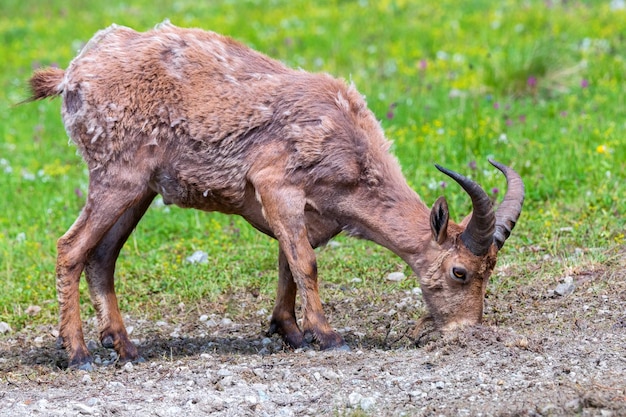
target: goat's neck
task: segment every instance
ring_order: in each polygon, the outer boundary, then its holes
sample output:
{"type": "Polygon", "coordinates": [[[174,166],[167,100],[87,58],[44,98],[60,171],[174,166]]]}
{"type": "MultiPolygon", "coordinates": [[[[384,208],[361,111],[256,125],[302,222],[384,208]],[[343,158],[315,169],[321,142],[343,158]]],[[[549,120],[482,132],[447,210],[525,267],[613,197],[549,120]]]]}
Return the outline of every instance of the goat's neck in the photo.
{"type": "Polygon", "coordinates": [[[415,192],[406,183],[402,185],[388,188],[382,187],[377,187],[355,194],[347,201],[346,210],[348,215],[345,229],[349,233],[370,240],[387,248],[399,256],[414,268],[419,266],[420,254],[430,242],[431,238],[430,223],[429,219],[430,211],[415,192]]]}

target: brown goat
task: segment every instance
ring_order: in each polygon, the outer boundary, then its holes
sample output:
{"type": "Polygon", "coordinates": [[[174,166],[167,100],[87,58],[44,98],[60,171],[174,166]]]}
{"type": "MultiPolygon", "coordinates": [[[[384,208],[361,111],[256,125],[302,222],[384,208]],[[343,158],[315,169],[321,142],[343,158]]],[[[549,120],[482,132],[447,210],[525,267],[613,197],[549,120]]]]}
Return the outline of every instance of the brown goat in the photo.
{"type": "Polygon", "coordinates": [[[377,242],[403,258],[419,276],[424,298],[436,326],[443,329],[481,322],[485,288],[495,264],[497,255],[521,213],[525,188],[518,174],[503,165],[492,162],[506,177],[509,189],[496,213],[486,193],[474,182],[452,171],[436,166],[460,184],[473,200],[473,214],[458,225],[450,221],[446,201],[442,196],[430,211],[406,182],[378,122],[354,87],[324,74],[315,74],[291,69],[227,37],[196,29],[180,29],[166,22],[146,34],[114,25],[96,34],[65,70],[50,68],[36,71],[31,80],[32,100],[61,95],[63,99],[62,114],[67,133],[76,144],[89,168],[89,190],[86,205],[69,231],[59,239],[56,271],[60,318],[60,335],[69,355],[69,366],[88,368],[92,359],[84,341],[79,310],[79,280],[83,269],[97,313],[101,343],[116,350],[122,361],[140,358],[125,329],[114,290],[114,265],[123,245],[157,194],[168,204],[240,215],[258,230],[279,240],[279,280],[277,297],[269,332],[279,333],[287,344],[297,348],[313,338],[322,349],[346,347],[344,341],[325,319],[318,289],[315,249],[342,231],[377,242]],[[296,323],[295,300],[298,289],[301,297],[302,329],[296,323]]]}

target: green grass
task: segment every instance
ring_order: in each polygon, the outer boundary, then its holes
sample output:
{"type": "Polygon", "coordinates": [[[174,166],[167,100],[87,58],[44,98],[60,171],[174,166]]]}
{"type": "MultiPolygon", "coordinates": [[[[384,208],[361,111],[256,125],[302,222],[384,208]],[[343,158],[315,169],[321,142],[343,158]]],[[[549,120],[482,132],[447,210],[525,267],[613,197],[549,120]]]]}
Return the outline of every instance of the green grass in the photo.
{"type": "MultiPolygon", "coordinates": [[[[484,0],[428,2],[424,1],[324,1],[314,5],[304,1],[159,1],[109,2],[52,0],[45,7],[33,0],[4,0],[0,5],[0,228],[0,318],[15,328],[56,320],[54,269],[56,239],[69,228],[84,203],[87,184],[86,168],[69,143],[59,116],[60,100],[12,106],[27,96],[26,81],[35,67],[56,64],[65,68],[82,44],[98,30],[114,22],[144,31],[168,17],[175,25],[200,27],[227,34],[293,67],[325,72],[354,81],[383,125],[410,183],[429,205],[442,193],[448,197],[454,218],[461,219],[470,209],[468,198],[456,185],[440,186],[447,179],[433,168],[435,162],[473,176],[488,190],[505,188],[502,176],[486,163],[489,156],[516,168],[526,181],[527,199],[521,219],[501,255],[500,265],[512,265],[519,277],[493,277],[497,290],[505,290],[518,279],[533,280],[545,254],[559,260],[538,271],[556,276],[574,263],[605,262],[624,240],[626,197],[626,105],[625,101],[626,45],[623,32],[626,10],[611,10],[608,2],[554,2],[550,8],[540,0],[495,2],[484,0]],[[25,312],[29,305],[41,306],[43,311],[33,318],[25,312]],[[582,249],[583,256],[574,257],[576,247],[582,249]]],[[[272,294],[276,283],[276,243],[258,233],[237,218],[170,207],[152,207],[124,249],[118,263],[117,285],[123,310],[133,315],[156,315],[179,302],[192,303],[231,290],[253,287],[272,294]],[[189,265],[183,260],[198,248],[210,253],[209,265],[189,265]]],[[[363,280],[360,285],[392,291],[394,287],[381,279],[388,271],[407,268],[392,254],[367,242],[340,237],[340,248],[319,250],[322,280],[344,283],[356,276],[363,280]]],[[[90,302],[83,302],[85,314],[91,314],[90,302]]]]}

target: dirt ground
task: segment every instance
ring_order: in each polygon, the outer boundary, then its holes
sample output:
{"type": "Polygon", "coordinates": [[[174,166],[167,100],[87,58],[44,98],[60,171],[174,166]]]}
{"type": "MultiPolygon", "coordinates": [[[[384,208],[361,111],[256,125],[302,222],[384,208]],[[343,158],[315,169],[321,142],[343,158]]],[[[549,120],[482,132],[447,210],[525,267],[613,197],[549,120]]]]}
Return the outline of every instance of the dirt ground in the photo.
{"type": "MultiPolygon", "coordinates": [[[[412,334],[414,312],[423,308],[419,290],[374,293],[346,286],[340,291],[325,290],[338,296],[326,297],[325,312],[353,349],[349,352],[296,351],[284,349],[279,339],[265,336],[271,300],[255,294],[229,295],[217,303],[168,314],[164,320],[155,322],[127,317],[127,324],[147,361],[137,364],[118,365],[110,351],[90,341],[97,364],[92,372],[64,370],[66,356],[56,348],[54,327],[30,328],[0,336],[0,416],[66,416],[77,415],[112,416],[304,416],[308,415],[455,416],[626,416],[626,256],[623,252],[608,264],[570,270],[575,290],[564,297],[553,292],[559,282],[553,279],[487,295],[485,323],[447,336],[435,332],[412,334]]],[[[86,324],[87,340],[96,340],[93,319],[86,324]]],[[[516,273],[500,268],[499,276],[516,273]]]]}

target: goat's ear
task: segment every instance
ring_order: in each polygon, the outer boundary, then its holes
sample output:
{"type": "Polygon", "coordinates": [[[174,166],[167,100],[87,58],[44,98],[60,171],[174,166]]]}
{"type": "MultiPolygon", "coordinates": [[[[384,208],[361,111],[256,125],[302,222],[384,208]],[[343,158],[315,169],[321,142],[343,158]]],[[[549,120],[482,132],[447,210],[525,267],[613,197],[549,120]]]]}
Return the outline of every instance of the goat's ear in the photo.
{"type": "Polygon", "coordinates": [[[439,197],[431,209],[430,222],[433,240],[439,244],[441,244],[447,239],[447,230],[449,218],[449,212],[447,202],[445,197],[439,197]]]}

